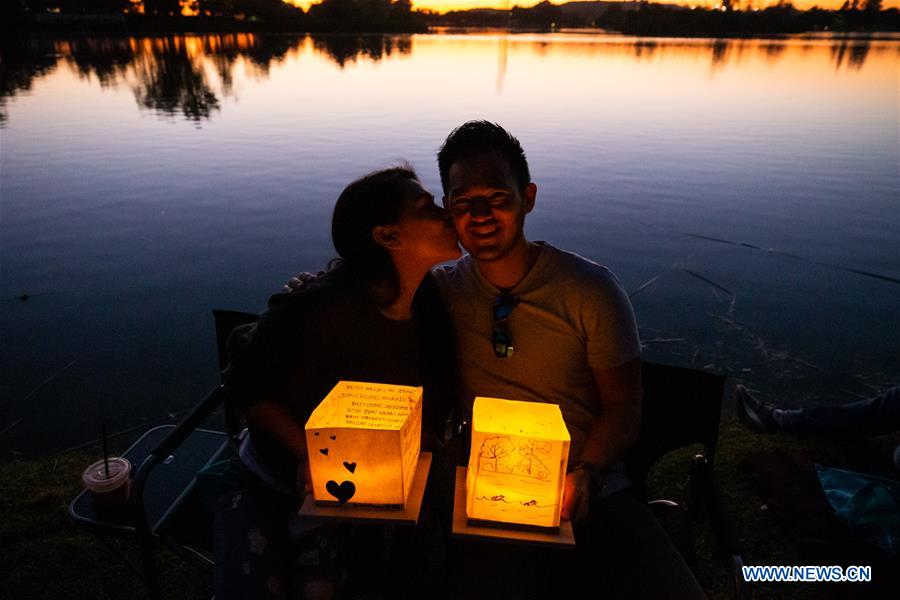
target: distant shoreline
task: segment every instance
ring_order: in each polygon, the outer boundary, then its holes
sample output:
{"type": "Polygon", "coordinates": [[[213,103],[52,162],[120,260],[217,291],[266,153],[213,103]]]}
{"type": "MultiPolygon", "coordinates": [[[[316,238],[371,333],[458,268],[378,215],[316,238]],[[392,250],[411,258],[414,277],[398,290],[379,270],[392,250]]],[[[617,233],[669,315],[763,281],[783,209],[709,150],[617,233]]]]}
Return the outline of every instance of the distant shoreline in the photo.
{"type": "Polygon", "coordinates": [[[493,22],[448,23],[445,15],[432,15],[423,21],[399,23],[397,27],[383,27],[373,30],[347,23],[290,18],[281,20],[238,20],[228,17],[168,17],[131,14],[88,15],[47,13],[23,16],[7,20],[1,28],[7,32],[21,35],[38,34],[185,34],[250,33],[317,34],[353,34],[358,35],[436,33],[458,34],[479,33],[527,34],[531,33],[600,34],[669,38],[778,38],[788,36],[813,36],[828,39],[900,39],[897,23],[898,10],[883,11],[876,21],[858,11],[821,11],[815,16],[810,11],[779,14],[776,18],[767,18],[761,13],[719,13],[715,11],[673,11],[663,8],[629,12],[623,11],[618,15],[607,14],[608,23],[599,23],[595,26],[568,25],[563,21],[562,26],[522,25],[503,26],[493,22]],[[845,27],[831,27],[824,25],[823,14],[845,27]]]}
{"type": "Polygon", "coordinates": [[[900,33],[891,31],[851,32],[832,31],[826,32],[817,31],[781,33],[732,34],[700,33],[644,34],[626,33],[596,28],[570,28],[549,32],[540,30],[484,28],[452,28],[432,27],[425,31],[406,32],[390,31],[347,31],[288,29],[200,29],[196,28],[146,29],[87,29],[80,27],[67,28],[38,28],[20,32],[19,39],[38,36],[52,38],[63,37],[118,36],[139,37],[168,36],[196,36],[242,34],[251,34],[299,36],[374,36],[415,35],[508,35],[513,36],[542,35],[547,34],[620,37],[648,40],[717,40],[816,40],[831,41],[838,40],[868,42],[900,42],[900,33]]]}
{"type": "MultiPolygon", "coordinates": [[[[287,33],[296,34],[319,33],[362,33],[385,34],[427,33],[428,27],[407,27],[385,28],[378,31],[364,31],[345,26],[338,27],[328,24],[317,26],[306,21],[296,21],[288,19],[281,21],[242,21],[220,17],[163,17],[136,15],[85,15],[41,14],[21,21],[13,29],[27,33],[84,32],[91,33],[170,34],[259,33],[287,33]]],[[[10,28],[9,22],[5,27],[10,28]]]]}

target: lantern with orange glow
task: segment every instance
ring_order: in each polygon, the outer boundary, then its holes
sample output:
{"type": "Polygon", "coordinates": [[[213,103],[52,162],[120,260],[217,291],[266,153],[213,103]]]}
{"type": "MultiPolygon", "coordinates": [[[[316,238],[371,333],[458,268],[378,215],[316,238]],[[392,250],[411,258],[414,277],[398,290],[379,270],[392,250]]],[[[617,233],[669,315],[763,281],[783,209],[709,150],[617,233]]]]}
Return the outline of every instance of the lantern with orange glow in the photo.
{"type": "Polygon", "coordinates": [[[472,443],[466,483],[466,513],[469,524],[495,524],[558,532],[563,490],[570,443],[570,437],[558,405],[478,397],[474,403],[472,423],[472,443]]]}
{"type": "Polygon", "coordinates": [[[313,496],[317,505],[349,505],[385,508],[403,508],[409,496],[419,456],[421,433],[422,387],[340,381],[314,410],[305,427],[313,496]]]}

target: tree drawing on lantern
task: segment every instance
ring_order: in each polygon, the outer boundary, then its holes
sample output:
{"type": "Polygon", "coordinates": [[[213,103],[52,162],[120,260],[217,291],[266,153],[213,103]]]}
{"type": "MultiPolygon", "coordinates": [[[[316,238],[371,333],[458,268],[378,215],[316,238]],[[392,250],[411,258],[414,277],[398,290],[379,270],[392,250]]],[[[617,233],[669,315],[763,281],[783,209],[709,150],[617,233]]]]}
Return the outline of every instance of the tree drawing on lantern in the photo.
{"type": "Polygon", "coordinates": [[[518,449],[518,453],[521,457],[519,463],[514,467],[513,471],[518,474],[525,475],[536,478],[543,481],[548,479],[550,474],[550,470],[546,463],[550,458],[552,447],[551,442],[536,440],[526,439],[518,449]]]}
{"type": "Polygon", "coordinates": [[[479,454],[481,461],[481,467],[487,471],[501,472],[501,466],[503,471],[512,472],[506,466],[501,464],[500,460],[505,458],[512,454],[514,448],[509,438],[504,436],[496,436],[485,439],[481,446],[479,454]]]}
{"type": "Polygon", "coordinates": [[[514,441],[506,436],[494,436],[485,439],[480,448],[479,456],[481,468],[488,472],[513,474],[537,479],[544,482],[549,478],[551,471],[547,464],[550,460],[552,449],[552,444],[546,441],[529,439],[518,439],[514,441]]]}

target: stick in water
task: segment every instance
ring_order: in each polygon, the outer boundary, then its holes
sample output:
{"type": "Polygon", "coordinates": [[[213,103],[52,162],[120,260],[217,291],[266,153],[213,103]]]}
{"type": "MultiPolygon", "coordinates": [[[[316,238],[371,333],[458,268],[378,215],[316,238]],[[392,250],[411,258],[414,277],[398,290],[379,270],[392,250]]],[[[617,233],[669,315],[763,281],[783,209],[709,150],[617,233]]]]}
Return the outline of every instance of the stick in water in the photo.
{"type": "Polygon", "coordinates": [[[108,455],[107,440],[106,426],[104,422],[102,425],[102,432],[101,432],[104,461],[105,473],[107,480],[110,476],[109,469],[108,455]]]}

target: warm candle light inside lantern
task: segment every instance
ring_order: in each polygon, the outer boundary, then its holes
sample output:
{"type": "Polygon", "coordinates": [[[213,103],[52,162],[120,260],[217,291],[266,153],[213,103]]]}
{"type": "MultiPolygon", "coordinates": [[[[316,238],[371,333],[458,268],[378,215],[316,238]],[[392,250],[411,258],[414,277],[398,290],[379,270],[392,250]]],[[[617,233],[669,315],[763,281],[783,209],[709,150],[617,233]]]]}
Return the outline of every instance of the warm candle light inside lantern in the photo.
{"type": "Polygon", "coordinates": [[[527,527],[555,529],[559,527],[562,495],[570,442],[570,437],[557,405],[479,397],[475,399],[472,423],[472,443],[467,476],[467,491],[466,512],[469,520],[527,527]]]}
{"type": "Polygon", "coordinates": [[[403,508],[409,495],[419,456],[421,432],[422,388],[374,383],[340,381],[313,412],[305,427],[313,494],[316,503],[394,508],[403,508]]]}

